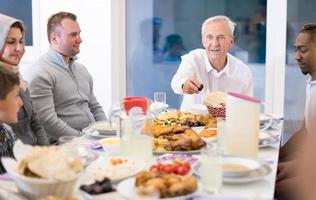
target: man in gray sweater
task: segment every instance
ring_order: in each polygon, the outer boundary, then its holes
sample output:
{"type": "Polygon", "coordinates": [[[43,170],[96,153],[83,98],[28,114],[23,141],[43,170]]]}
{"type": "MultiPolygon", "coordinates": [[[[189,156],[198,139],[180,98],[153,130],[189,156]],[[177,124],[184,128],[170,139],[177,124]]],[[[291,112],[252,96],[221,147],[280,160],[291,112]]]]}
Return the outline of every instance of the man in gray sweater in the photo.
{"type": "Polygon", "coordinates": [[[82,41],[80,35],[81,30],[74,14],[66,12],[60,12],[51,16],[48,21],[47,28],[48,39],[50,44],[50,49],[35,62],[30,71],[26,74],[26,78],[30,81],[30,91],[33,102],[34,108],[37,112],[38,116],[41,120],[47,133],[52,139],[57,140],[60,136],[69,135],[78,136],[82,134],[81,130],[89,125],[90,122],[105,120],[106,118],[104,111],[98,102],[93,92],[93,79],[85,67],[76,61],[76,56],[80,51],[80,45],[82,41]]]}

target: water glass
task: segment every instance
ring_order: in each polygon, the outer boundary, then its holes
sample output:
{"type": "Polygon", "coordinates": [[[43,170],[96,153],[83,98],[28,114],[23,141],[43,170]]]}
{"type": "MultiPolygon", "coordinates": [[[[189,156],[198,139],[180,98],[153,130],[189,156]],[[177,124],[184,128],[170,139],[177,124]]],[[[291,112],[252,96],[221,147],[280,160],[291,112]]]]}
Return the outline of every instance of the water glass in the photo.
{"type": "Polygon", "coordinates": [[[215,148],[208,147],[206,148],[201,150],[201,160],[200,165],[201,163],[200,170],[201,181],[203,188],[203,190],[208,193],[218,194],[222,186],[222,158],[221,156],[215,148]]]}
{"type": "Polygon", "coordinates": [[[75,136],[61,136],[60,138],[59,136],[58,143],[59,145],[63,145],[69,143],[74,142],[77,137],[75,136]]]}
{"type": "Polygon", "coordinates": [[[222,154],[223,156],[225,143],[225,134],[226,126],[226,122],[224,118],[219,117],[215,119],[217,120],[217,149],[218,153],[222,154]]]}
{"type": "Polygon", "coordinates": [[[166,104],[166,93],[164,92],[154,92],[154,102],[160,103],[164,105],[166,104]]]}
{"type": "Polygon", "coordinates": [[[79,146],[77,141],[77,137],[75,136],[62,136],[58,139],[58,143],[60,146],[61,150],[70,156],[74,158],[78,158],[79,157],[79,153],[78,150],[79,146]]]}

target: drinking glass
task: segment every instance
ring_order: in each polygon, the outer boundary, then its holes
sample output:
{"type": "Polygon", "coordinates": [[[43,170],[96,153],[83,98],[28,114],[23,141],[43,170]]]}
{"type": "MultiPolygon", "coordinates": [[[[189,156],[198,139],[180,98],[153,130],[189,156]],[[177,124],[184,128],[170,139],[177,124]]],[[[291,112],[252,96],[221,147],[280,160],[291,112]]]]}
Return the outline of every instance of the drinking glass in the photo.
{"type": "Polygon", "coordinates": [[[217,119],[216,117],[217,123],[217,148],[218,154],[219,152],[222,156],[224,152],[225,140],[225,134],[226,126],[226,122],[224,118],[218,117],[217,119]]]}
{"type": "Polygon", "coordinates": [[[75,136],[61,136],[60,138],[59,136],[58,143],[59,145],[63,145],[69,143],[74,142],[77,137],[75,136]]]}
{"type": "Polygon", "coordinates": [[[163,105],[167,104],[166,103],[166,93],[164,92],[154,92],[154,102],[161,103],[163,105]]]}
{"type": "Polygon", "coordinates": [[[77,141],[77,137],[75,136],[62,136],[58,138],[58,143],[60,146],[61,150],[70,156],[74,158],[78,158],[79,157],[79,153],[78,150],[79,146],[77,141]]]}
{"type": "Polygon", "coordinates": [[[121,141],[121,151],[124,156],[135,159],[140,160],[146,161],[150,161],[152,157],[152,141],[150,136],[141,134],[140,134],[132,136],[129,140],[123,139],[121,141]]]}
{"type": "Polygon", "coordinates": [[[201,160],[200,165],[201,163],[200,170],[201,181],[203,188],[203,190],[208,193],[218,194],[222,186],[222,158],[221,156],[215,148],[208,147],[201,150],[201,160]]]}

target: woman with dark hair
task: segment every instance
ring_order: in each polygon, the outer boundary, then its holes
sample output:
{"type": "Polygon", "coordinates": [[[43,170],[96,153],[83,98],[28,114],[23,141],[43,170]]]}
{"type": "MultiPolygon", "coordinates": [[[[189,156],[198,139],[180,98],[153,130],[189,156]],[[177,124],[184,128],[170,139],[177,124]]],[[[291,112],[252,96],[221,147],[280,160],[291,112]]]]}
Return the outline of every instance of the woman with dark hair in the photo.
{"type": "Polygon", "coordinates": [[[36,114],[33,110],[33,107],[27,85],[27,82],[23,80],[19,73],[19,68],[18,66],[23,55],[25,51],[24,44],[24,39],[25,29],[22,21],[2,14],[0,14],[0,66],[6,68],[20,76],[20,92],[19,94],[22,100],[23,104],[18,113],[18,122],[14,124],[10,124],[13,130],[17,137],[24,143],[34,145],[45,145],[49,144],[47,136],[45,131],[42,125],[36,116],[36,114]]]}

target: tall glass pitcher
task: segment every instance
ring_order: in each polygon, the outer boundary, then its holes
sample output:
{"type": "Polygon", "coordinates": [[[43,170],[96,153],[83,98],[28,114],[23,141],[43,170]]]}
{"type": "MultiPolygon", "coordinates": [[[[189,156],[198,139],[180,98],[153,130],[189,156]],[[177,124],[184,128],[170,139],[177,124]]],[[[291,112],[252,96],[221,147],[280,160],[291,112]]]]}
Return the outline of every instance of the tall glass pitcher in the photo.
{"type": "Polygon", "coordinates": [[[226,104],[226,129],[224,147],[224,155],[234,155],[251,157],[256,158],[258,155],[258,144],[259,126],[260,104],[260,100],[256,98],[243,95],[235,93],[228,93],[228,96],[226,104]]]}
{"type": "Polygon", "coordinates": [[[150,119],[150,114],[148,111],[149,100],[145,97],[125,97],[123,101],[122,106],[123,113],[120,119],[120,153],[121,155],[136,159],[149,160],[152,156],[152,151],[151,138],[150,133],[151,127],[148,127],[150,119]]]}

